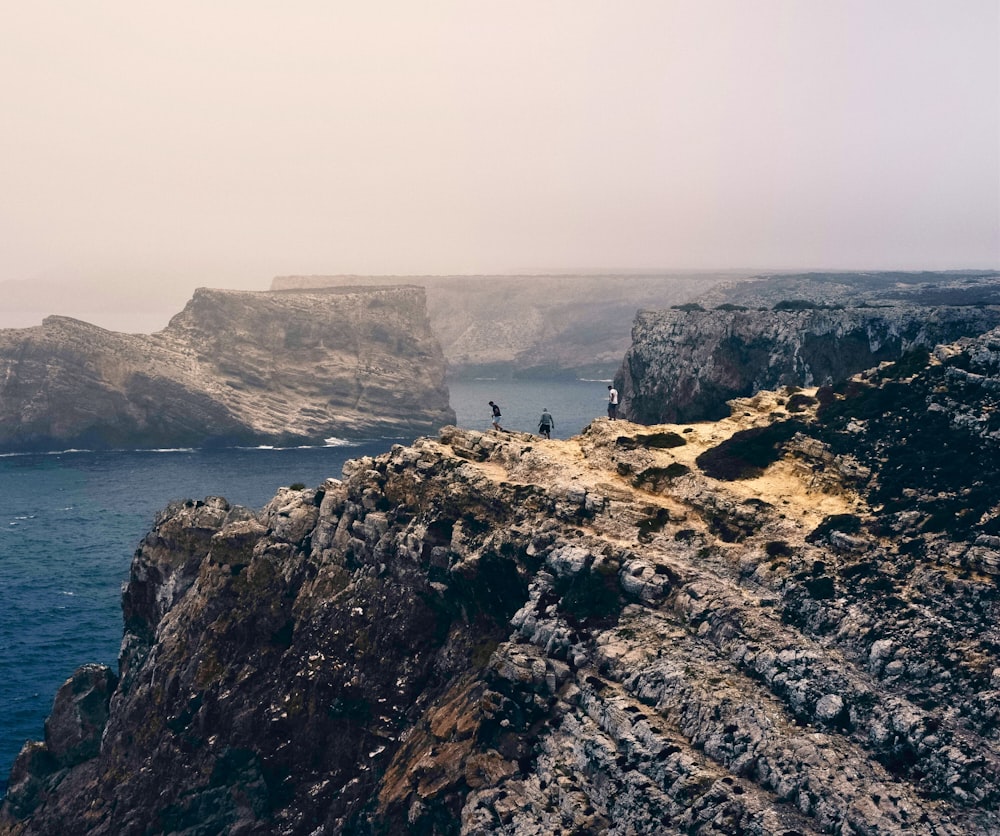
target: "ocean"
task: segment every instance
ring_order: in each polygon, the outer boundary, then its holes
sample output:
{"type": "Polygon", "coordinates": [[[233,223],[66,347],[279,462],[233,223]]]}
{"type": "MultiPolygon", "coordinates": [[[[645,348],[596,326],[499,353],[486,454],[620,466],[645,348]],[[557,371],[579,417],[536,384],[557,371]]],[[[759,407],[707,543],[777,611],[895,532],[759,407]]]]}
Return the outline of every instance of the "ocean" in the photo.
{"type": "MultiPolygon", "coordinates": [[[[377,455],[397,443],[410,443],[412,438],[388,438],[321,447],[202,450],[74,451],[0,456],[0,768],[0,794],[4,791],[12,763],[26,739],[43,740],[44,722],[58,688],[78,666],[91,662],[106,663],[115,670],[122,629],[120,596],[133,554],[158,512],[172,500],[222,496],[232,503],[259,509],[283,486],[299,482],[315,487],[331,476],[339,478],[344,461],[366,455],[377,455]]],[[[491,427],[489,399],[501,405],[504,428],[535,433],[541,410],[547,407],[555,419],[554,439],[577,435],[592,419],[605,414],[606,381],[540,382],[478,380],[448,384],[459,427],[485,430],[491,427]]]]}

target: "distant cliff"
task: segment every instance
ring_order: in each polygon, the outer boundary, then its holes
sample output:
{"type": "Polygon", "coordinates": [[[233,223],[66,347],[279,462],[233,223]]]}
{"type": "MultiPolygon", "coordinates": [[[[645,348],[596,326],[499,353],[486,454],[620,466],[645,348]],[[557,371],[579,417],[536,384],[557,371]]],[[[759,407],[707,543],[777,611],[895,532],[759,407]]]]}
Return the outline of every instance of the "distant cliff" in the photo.
{"type": "Polygon", "coordinates": [[[638,309],[685,302],[723,280],[747,273],[727,272],[666,273],[658,275],[609,274],[605,275],[468,276],[283,276],[273,279],[272,290],[334,287],[349,284],[379,285],[403,281],[426,288],[429,318],[448,362],[449,375],[460,378],[481,376],[507,378],[611,378],[629,344],[629,328],[638,309]]]}
{"type": "Polygon", "coordinates": [[[427,322],[424,291],[413,286],[281,293],[200,289],[164,330],[152,335],[121,334],[64,317],[49,317],[37,328],[0,330],[0,450],[278,443],[322,443],[327,436],[414,436],[455,420],[444,381],[444,358],[427,322]]]}
{"type": "Polygon", "coordinates": [[[791,305],[786,310],[671,310],[641,311],[634,321],[631,344],[616,379],[623,403],[621,414],[640,423],[685,422],[719,418],[728,414],[727,400],[785,386],[814,386],[839,381],[882,362],[898,359],[905,352],[984,332],[1000,324],[1000,306],[921,307],[912,305],[838,308],[808,307],[797,309],[791,305]]]}
{"type": "Polygon", "coordinates": [[[716,424],[643,426],[601,419],[567,442],[455,429],[353,464],[317,489],[283,489],[260,514],[215,499],[173,504],[163,512],[135,555],[123,602],[125,630],[118,674],[98,666],[82,667],[60,690],[42,742],[26,744],[13,769],[0,821],[4,834],[417,834],[482,836],[569,833],[783,836],[838,833],[984,836],[1000,832],[1000,522],[995,499],[1000,470],[1000,330],[796,396],[762,391],[716,424]]]}
{"type": "Polygon", "coordinates": [[[857,271],[761,274],[745,280],[720,282],[708,289],[695,300],[706,308],[714,308],[721,304],[733,304],[753,308],[771,308],[782,301],[799,300],[828,306],[893,305],[946,306],[1000,304],[1000,270],[896,271],[857,271]]]}

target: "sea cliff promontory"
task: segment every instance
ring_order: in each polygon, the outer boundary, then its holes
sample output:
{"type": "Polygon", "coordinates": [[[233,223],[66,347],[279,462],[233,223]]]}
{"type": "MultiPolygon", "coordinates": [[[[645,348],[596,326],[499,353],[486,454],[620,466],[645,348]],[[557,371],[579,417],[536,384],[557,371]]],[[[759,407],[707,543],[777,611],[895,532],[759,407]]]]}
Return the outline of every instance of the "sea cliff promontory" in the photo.
{"type": "Polygon", "coordinates": [[[637,310],[685,302],[723,280],[749,275],[738,271],[712,272],[693,271],[652,274],[395,276],[279,276],[272,279],[272,290],[321,288],[355,284],[380,285],[404,282],[425,287],[430,324],[442,346],[450,376],[457,378],[495,377],[502,379],[588,378],[607,379],[615,372],[629,343],[629,327],[637,310]]]}
{"type": "Polygon", "coordinates": [[[922,834],[980,836],[1000,832],[1000,526],[995,487],[1000,476],[1000,330],[888,362],[833,386],[759,392],[716,422],[646,426],[601,418],[565,442],[444,427],[439,434],[345,466],[342,476],[310,488],[284,488],[261,512],[235,507],[219,497],[171,504],[138,547],[123,596],[124,634],[118,672],[86,665],[60,689],[43,741],[27,744],[13,767],[0,824],[5,834],[445,834],[533,836],[561,833],[689,835],[922,834]]]}
{"type": "Polygon", "coordinates": [[[148,335],[117,333],[67,317],[50,317],[34,328],[0,330],[0,450],[193,446],[239,444],[322,444],[328,437],[413,436],[455,421],[444,379],[444,357],[427,321],[425,295],[420,287],[344,288],[285,293],[200,289],[164,330],[148,335]]]}
{"type": "Polygon", "coordinates": [[[842,381],[856,373],[887,361],[895,361],[907,352],[983,333],[1000,324],[1000,307],[993,305],[925,306],[906,304],[856,307],[789,301],[761,310],[726,303],[711,311],[694,304],[671,309],[639,311],[633,323],[631,345],[615,378],[622,400],[621,415],[644,424],[715,419],[728,415],[727,401],[784,386],[816,386],[842,381]]]}

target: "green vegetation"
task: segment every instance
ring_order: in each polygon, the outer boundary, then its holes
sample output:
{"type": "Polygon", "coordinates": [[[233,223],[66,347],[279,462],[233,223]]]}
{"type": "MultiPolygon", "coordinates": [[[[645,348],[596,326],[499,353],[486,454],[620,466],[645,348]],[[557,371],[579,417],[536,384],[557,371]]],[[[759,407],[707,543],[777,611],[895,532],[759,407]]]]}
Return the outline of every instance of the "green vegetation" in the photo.
{"type": "Polygon", "coordinates": [[[790,420],[738,432],[718,446],[706,451],[697,457],[696,463],[706,475],[720,480],[731,481],[753,478],[760,475],[766,467],[778,460],[782,454],[784,444],[803,428],[802,422],[790,420]]]}
{"type": "Polygon", "coordinates": [[[638,448],[653,449],[667,449],[685,445],[686,441],[680,434],[667,431],[642,434],[638,434],[634,436],[622,436],[616,439],[616,447],[629,450],[638,448]]]}
{"type": "Polygon", "coordinates": [[[794,395],[788,400],[786,408],[790,412],[800,412],[809,407],[818,403],[817,399],[813,397],[799,393],[794,395]]]}

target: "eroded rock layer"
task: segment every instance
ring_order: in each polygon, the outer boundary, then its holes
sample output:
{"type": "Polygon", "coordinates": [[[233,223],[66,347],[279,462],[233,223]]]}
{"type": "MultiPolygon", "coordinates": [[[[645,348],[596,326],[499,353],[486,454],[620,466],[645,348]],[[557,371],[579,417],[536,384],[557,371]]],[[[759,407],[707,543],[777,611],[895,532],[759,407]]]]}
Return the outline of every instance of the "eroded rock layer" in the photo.
{"type": "Polygon", "coordinates": [[[623,402],[621,414],[640,423],[709,420],[728,415],[727,400],[786,385],[815,386],[838,382],[884,361],[895,361],[905,352],[980,334],[1000,324],[1000,306],[900,306],[828,308],[814,306],[803,309],[751,310],[747,309],[685,310],[676,309],[639,311],[633,325],[631,346],[615,379],[623,402]]]}
{"type": "Polygon", "coordinates": [[[733,274],[694,273],[638,275],[414,276],[278,276],[272,282],[272,290],[317,288],[362,284],[398,284],[401,280],[426,288],[430,323],[442,346],[451,375],[460,378],[490,377],[509,378],[609,378],[614,374],[629,343],[629,328],[637,309],[683,302],[733,274]]]}
{"type": "Polygon", "coordinates": [[[85,669],[60,692],[45,742],[26,746],[15,766],[1,820],[4,833],[484,834],[991,834],[1000,831],[1000,649],[998,583],[1000,572],[1000,331],[818,390],[769,392],[735,403],[731,416],[716,423],[647,427],[602,419],[568,442],[446,428],[438,436],[352,463],[318,489],[283,490],[258,514],[212,499],[169,506],[136,552],[126,593],[120,679],[85,669]],[[106,725],[92,704],[109,705],[106,725]]]}
{"type": "Polygon", "coordinates": [[[329,436],[412,436],[454,421],[444,380],[444,359],[427,321],[423,290],[414,286],[277,293],[200,289],[166,329],[151,335],[122,334],[64,317],[49,317],[37,328],[0,330],[0,449],[50,449],[257,443],[321,443],[329,436]]]}

